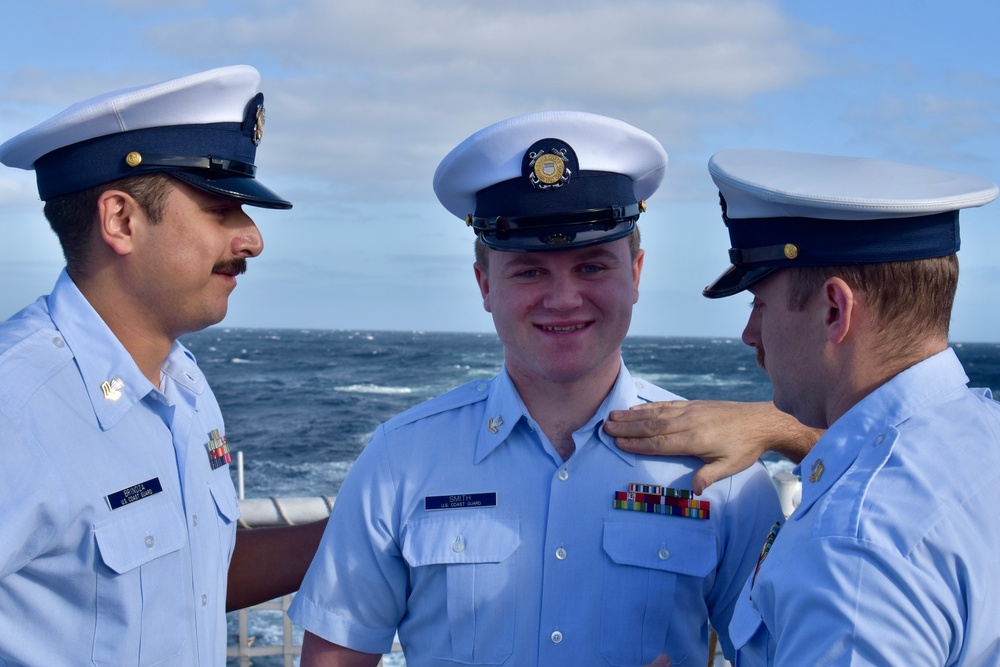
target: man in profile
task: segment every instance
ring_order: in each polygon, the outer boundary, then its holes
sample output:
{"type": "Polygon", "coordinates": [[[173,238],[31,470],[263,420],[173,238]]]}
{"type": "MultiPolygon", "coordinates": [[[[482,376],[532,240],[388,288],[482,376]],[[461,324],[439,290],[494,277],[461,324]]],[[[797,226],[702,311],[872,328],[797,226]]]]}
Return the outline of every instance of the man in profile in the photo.
{"type": "MultiPolygon", "coordinates": [[[[729,269],[704,292],[710,299],[751,291],[754,305],[743,335],[773,384],[773,404],[808,426],[826,431],[801,460],[802,503],[765,545],[760,566],[741,595],[729,630],[741,666],[866,665],[893,666],[996,665],[1000,654],[1000,570],[996,567],[1000,529],[993,510],[1000,506],[1000,406],[987,390],[973,390],[947,339],[958,278],[959,209],[987,204],[997,196],[998,186],[984,179],[955,172],[860,158],[745,149],[724,151],[712,157],[708,167],[719,190],[732,245],[729,269]]],[[[756,457],[756,452],[722,457],[732,461],[756,457]]]]}

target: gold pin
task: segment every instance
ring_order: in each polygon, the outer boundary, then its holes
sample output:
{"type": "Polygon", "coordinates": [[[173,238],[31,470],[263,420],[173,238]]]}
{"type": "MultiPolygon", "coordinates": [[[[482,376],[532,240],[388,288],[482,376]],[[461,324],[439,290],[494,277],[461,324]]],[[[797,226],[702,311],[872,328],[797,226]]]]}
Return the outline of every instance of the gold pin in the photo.
{"type": "Polygon", "coordinates": [[[126,164],[130,167],[136,167],[140,165],[142,161],[142,157],[140,153],[136,151],[131,151],[126,155],[125,160],[126,164]]]}
{"type": "Polygon", "coordinates": [[[813,464],[811,470],[812,471],[809,477],[810,482],[815,483],[819,481],[823,474],[825,468],[823,463],[821,459],[817,459],[813,464]]]}
{"type": "Polygon", "coordinates": [[[259,145],[262,139],[264,131],[266,116],[264,105],[258,105],[256,109],[255,118],[255,125],[252,136],[252,140],[255,146],[259,145]]]}
{"type": "Polygon", "coordinates": [[[117,401],[121,396],[121,392],[120,390],[124,388],[125,384],[119,377],[114,377],[109,381],[105,381],[100,385],[105,399],[113,401],[117,401]]]}
{"type": "Polygon", "coordinates": [[[799,250],[797,246],[793,244],[789,243],[784,246],[784,254],[787,259],[794,259],[799,255],[799,250]]]}
{"type": "Polygon", "coordinates": [[[490,432],[495,434],[498,433],[499,428],[503,423],[502,417],[498,416],[495,418],[491,416],[488,420],[488,425],[487,427],[490,432]]]}
{"type": "Polygon", "coordinates": [[[537,179],[542,183],[550,185],[558,182],[562,179],[565,169],[565,164],[562,158],[556,155],[550,153],[546,153],[537,158],[534,165],[534,173],[537,179]]]}

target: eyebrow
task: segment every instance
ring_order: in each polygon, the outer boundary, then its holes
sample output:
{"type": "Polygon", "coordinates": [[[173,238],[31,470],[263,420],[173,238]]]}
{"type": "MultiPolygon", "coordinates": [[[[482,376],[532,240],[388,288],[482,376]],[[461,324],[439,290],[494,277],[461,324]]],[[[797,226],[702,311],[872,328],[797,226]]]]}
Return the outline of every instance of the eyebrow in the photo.
{"type": "MultiPolygon", "coordinates": [[[[614,252],[604,247],[598,246],[579,253],[575,258],[577,262],[581,262],[592,261],[598,259],[613,260],[617,260],[617,256],[614,252]]],[[[535,266],[538,262],[537,255],[541,255],[545,252],[536,252],[534,253],[517,253],[518,257],[510,259],[505,266],[535,266]]]]}

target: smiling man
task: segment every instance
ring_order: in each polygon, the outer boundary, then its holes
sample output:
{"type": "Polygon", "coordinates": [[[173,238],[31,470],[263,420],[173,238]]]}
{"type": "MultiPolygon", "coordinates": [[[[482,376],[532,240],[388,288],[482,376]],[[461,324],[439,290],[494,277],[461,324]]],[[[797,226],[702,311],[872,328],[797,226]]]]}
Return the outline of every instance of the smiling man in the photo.
{"type": "Polygon", "coordinates": [[[238,505],[230,475],[228,447],[220,409],[195,360],[176,338],[223,320],[237,277],[263,248],[262,236],[243,205],[288,209],[292,205],[256,181],[254,158],[263,133],[264,111],[257,70],[238,65],[100,96],[79,103],[0,146],[0,161],[9,166],[34,170],[45,213],[62,247],[67,262],[53,289],[0,326],[0,665],[223,665],[226,658],[226,611],[295,590],[323,529],[321,524],[269,531],[237,531],[238,505]]]}
{"type": "MultiPolygon", "coordinates": [[[[741,585],[753,568],[759,547],[781,510],[769,477],[761,465],[714,486],[700,499],[691,498],[691,477],[698,459],[641,456],[620,451],[601,427],[611,410],[676,396],[630,375],[620,358],[644,263],[636,221],[662,180],[668,158],[655,138],[620,121],[578,112],[544,112],[509,119],[473,134],[444,158],[435,175],[434,188],[443,205],[476,231],[475,278],[504,348],[504,368],[494,379],[474,381],[382,424],[346,478],[318,554],[289,613],[306,631],[302,665],[375,665],[398,633],[409,665],[640,665],[663,653],[701,665],[708,658],[708,623],[725,630],[741,585]]],[[[731,655],[729,636],[722,632],[722,647],[731,655]]]]}

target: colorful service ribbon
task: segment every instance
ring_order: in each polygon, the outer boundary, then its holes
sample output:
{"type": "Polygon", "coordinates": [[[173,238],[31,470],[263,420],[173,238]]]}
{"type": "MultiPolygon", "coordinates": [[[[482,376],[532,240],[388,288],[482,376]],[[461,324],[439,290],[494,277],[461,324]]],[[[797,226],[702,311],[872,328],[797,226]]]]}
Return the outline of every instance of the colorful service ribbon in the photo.
{"type": "Polygon", "coordinates": [[[631,483],[628,491],[615,491],[614,508],[617,509],[684,517],[706,520],[710,518],[710,501],[694,499],[692,491],[684,489],[676,489],[654,485],[631,483]]]}
{"type": "Polygon", "coordinates": [[[226,436],[220,434],[218,429],[213,429],[209,434],[209,441],[206,445],[208,453],[210,464],[213,470],[231,462],[231,458],[230,449],[227,441],[226,436]]]}

